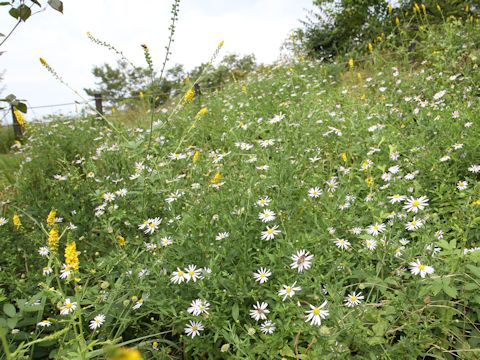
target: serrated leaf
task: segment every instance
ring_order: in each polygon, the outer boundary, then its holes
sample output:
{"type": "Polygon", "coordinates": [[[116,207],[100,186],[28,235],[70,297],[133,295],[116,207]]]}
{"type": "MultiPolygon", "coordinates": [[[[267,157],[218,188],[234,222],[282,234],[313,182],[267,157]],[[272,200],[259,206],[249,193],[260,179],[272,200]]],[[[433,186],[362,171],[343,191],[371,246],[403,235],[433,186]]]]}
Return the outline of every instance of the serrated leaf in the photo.
{"type": "Polygon", "coordinates": [[[63,13],[63,2],[59,0],[48,0],[48,4],[54,9],[62,13],[63,13]]]}
{"type": "Polygon", "coordinates": [[[3,311],[6,315],[10,317],[14,317],[16,314],[16,310],[14,305],[9,303],[5,303],[3,307],[3,311]]]}

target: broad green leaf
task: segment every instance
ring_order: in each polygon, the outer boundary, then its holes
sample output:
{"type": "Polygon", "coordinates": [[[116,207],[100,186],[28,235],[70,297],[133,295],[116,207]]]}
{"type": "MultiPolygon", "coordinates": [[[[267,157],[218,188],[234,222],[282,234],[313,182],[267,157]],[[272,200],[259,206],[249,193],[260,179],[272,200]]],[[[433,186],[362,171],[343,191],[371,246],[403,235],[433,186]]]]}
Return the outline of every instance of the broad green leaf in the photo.
{"type": "Polygon", "coordinates": [[[27,6],[23,4],[18,7],[18,15],[21,20],[26,21],[31,15],[31,9],[27,6]]]}
{"type": "Polygon", "coordinates": [[[447,295],[453,298],[456,298],[458,294],[457,290],[453,287],[448,284],[444,283],[443,290],[447,295]]]}
{"type": "Polygon", "coordinates": [[[9,14],[16,19],[20,18],[19,17],[19,14],[17,8],[12,8],[9,10],[9,14]]]}
{"type": "Polygon", "coordinates": [[[23,113],[27,113],[27,106],[26,104],[22,102],[18,102],[15,106],[17,109],[23,113]]]}
{"type": "Polygon", "coordinates": [[[14,317],[16,314],[16,310],[14,305],[9,303],[5,303],[3,307],[3,311],[6,315],[10,317],[14,317]]]}
{"type": "Polygon", "coordinates": [[[470,271],[472,274],[479,278],[480,278],[480,268],[476,266],[469,264],[466,265],[466,266],[470,271]]]}

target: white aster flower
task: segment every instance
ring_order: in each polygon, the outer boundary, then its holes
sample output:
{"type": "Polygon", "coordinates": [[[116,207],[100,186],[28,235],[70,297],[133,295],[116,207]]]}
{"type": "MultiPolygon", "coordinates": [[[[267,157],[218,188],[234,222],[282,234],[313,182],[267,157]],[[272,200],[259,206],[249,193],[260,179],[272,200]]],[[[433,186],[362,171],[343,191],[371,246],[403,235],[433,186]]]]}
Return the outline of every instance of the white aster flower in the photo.
{"type": "Polygon", "coordinates": [[[260,304],[257,300],[257,304],[253,306],[254,310],[250,310],[250,316],[256,320],[257,321],[262,320],[266,320],[267,318],[266,314],[270,313],[270,310],[267,309],[268,305],[267,303],[263,302],[260,304]]]}
{"type": "Polygon", "coordinates": [[[310,323],[312,325],[316,326],[320,326],[321,324],[321,319],[325,318],[329,315],[329,311],[323,308],[327,305],[327,301],[325,301],[318,307],[316,307],[310,304],[309,303],[310,309],[310,310],[305,311],[307,316],[305,321],[310,323]]]}

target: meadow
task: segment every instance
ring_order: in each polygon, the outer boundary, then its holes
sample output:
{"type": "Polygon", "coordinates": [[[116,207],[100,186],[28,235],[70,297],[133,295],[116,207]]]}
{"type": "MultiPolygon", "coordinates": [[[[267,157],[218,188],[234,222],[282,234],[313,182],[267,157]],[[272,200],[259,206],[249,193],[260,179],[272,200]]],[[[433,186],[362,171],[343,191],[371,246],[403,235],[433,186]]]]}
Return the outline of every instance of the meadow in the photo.
{"type": "Polygon", "coordinates": [[[0,218],[1,259],[0,330],[4,359],[272,359],[477,359],[480,355],[480,170],[479,133],[480,33],[478,24],[452,20],[420,31],[414,51],[400,33],[394,46],[387,39],[363,54],[327,63],[299,58],[263,67],[243,81],[232,81],[221,90],[194,97],[191,90],[163,110],[138,112],[139,127],[123,124],[120,112],[101,120],[91,117],[32,125],[14,156],[19,165],[5,165],[0,218]]]}

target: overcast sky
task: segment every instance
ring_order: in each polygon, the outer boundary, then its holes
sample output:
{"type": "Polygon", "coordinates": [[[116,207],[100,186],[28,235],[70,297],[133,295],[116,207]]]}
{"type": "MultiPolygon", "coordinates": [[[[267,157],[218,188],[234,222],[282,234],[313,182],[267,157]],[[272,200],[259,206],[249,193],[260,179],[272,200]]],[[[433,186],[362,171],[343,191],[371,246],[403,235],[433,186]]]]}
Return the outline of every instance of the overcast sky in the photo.
{"type": "MultiPolygon", "coordinates": [[[[0,71],[6,70],[3,83],[6,88],[1,95],[12,93],[27,100],[31,106],[66,103],[79,100],[73,93],[53,78],[39,63],[39,57],[44,57],[71,86],[81,92],[84,87],[93,87],[95,79],[91,74],[92,67],[106,62],[114,63],[118,57],[106,49],[92,43],[86,36],[87,30],[98,38],[113,44],[136,64],[144,65],[143,53],[140,44],[148,44],[157,69],[161,64],[168,35],[171,0],[64,0],[64,15],[49,8],[22,23],[0,50],[7,52],[0,56],[0,71]]],[[[267,63],[277,59],[280,47],[292,29],[300,25],[300,20],[305,19],[308,10],[312,9],[312,0],[181,0],[179,19],[170,66],[180,62],[189,69],[208,60],[220,40],[226,41],[220,57],[228,53],[255,54],[257,61],[267,63]]],[[[0,14],[0,33],[7,34],[16,22],[6,12],[6,7],[2,7],[0,14]]],[[[27,120],[34,115],[74,111],[76,106],[29,110],[27,120]]]]}

